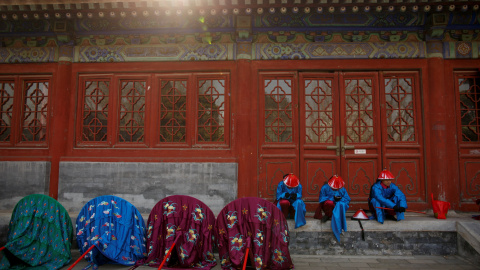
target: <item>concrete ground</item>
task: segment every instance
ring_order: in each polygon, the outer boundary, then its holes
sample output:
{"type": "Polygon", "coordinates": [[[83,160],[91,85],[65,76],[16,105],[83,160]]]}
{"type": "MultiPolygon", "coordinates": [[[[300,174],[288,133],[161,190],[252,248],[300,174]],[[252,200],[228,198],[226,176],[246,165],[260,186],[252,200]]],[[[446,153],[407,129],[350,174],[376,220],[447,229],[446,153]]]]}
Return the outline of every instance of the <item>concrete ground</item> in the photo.
{"type": "MultiPolygon", "coordinates": [[[[328,269],[337,270],[370,269],[407,269],[424,270],[433,269],[437,270],[450,269],[454,270],[467,269],[480,269],[480,265],[476,265],[457,255],[449,256],[355,256],[321,255],[291,255],[294,265],[294,269],[299,270],[315,270],[328,269]]],[[[99,269],[111,270],[116,269],[121,270],[126,270],[131,267],[116,265],[102,265],[99,269]]],[[[86,261],[82,259],[72,270],[80,270],[88,265],[86,261]]],[[[73,259],[70,265],[80,257],[80,253],[77,249],[72,252],[73,259]]],[[[136,268],[137,270],[154,269],[152,267],[143,266],[136,268]]],[[[221,268],[219,264],[212,269],[220,270],[221,268]]],[[[61,269],[68,269],[67,266],[61,269]]]]}

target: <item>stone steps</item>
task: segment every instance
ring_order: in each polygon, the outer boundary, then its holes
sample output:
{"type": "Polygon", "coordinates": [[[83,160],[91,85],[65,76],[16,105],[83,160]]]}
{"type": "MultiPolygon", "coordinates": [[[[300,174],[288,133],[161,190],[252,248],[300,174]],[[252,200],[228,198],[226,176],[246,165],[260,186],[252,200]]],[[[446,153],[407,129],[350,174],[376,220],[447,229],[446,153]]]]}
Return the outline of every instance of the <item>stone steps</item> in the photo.
{"type": "MultiPolygon", "coordinates": [[[[354,213],[347,213],[347,232],[342,233],[340,243],[333,235],[330,221],[323,223],[319,220],[314,219],[307,215],[307,225],[294,230],[294,221],[289,219],[288,222],[290,230],[290,252],[294,254],[317,255],[456,255],[462,252],[469,256],[480,256],[480,222],[471,218],[472,213],[458,213],[450,211],[447,219],[442,220],[433,218],[433,213],[427,213],[427,215],[407,213],[405,220],[398,221],[386,220],[383,225],[374,220],[361,220],[365,237],[363,241],[360,225],[357,220],[349,219],[354,213]]],[[[0,212],[0,244],[4,244],[6,240],[6,234],[11,213],[0,212]]],[[[74,224],[78,214],[72,213],[70,215],[74,224]]],[[[141,214],[144,219],[148,219],[148,214],[141,214]]],[[[73,246],[76,248],[76,241],[73,246]]]]}
{"type": "MultiPolygon", "coordinates": [[[[434,218],[430,210],[427,215],[407,213],[405,220],[398,221],[386,220],[383,225],[374,220],[361,220],[364,230],[365,241],[362,237],[361,228],[357,220],[347,219],[347,232],[343,233],[339,243],[334,236],[331,229],[331,222],[322,223],[318,220],[308,218],[305,226],[295,229],[290,229],[290,249],[293,254],[344,255],[452,255],[459,253],[459,243],[464,243],[471,247],[470,251],[476,254],[480,254],[480,221],[471,219],[471,214],[467,213],[459,214],[454,211],[449,211],[448,218],[443,220],[434,218]]],[[[293,228],[294,224],[293,220],[289,220],[289,227],[293,228]]]]}

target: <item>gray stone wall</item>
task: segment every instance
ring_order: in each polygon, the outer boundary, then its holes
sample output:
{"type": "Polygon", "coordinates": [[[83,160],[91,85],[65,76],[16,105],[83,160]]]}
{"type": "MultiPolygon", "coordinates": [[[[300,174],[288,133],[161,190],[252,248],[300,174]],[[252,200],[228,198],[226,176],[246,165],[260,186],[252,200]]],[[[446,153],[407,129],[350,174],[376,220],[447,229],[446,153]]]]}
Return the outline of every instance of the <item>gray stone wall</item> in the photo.
{"type": "Polygon", "coordinates": [[[186,195],[194,197],[205,203],[217,215],[225,205],[237,198],[237,163],[140,163],[108,162],[61,162],[59,176],[59,201],[74,217],[89,200],[102,195],[113,195],[123,198],[131,203],[143,214],[148,215],[157,202],[170,195],[186,195]]]}
{"type": "Polygon", "coordinates": [[[0,211],[4,211],[11,212],[19,200],[28,195],[35,194],[41,194],[48,195],[50,176],[50,162],[44,161],[4,161],[0,163],[0,211]]]}
{"type": "Polygon", "coordinates": [[[338,243],[332,232],[306,231],[297,232],[291,229],[289,250],[293,254],[326,255],[367,255],[371,256],[390,255],[452,255],[457,254],[457,232],[449,232],[431,231],[427,232],[419,231],[371,231],[365,234],[365,240],[362,241],[361,232],[356,231],[348,232],[344,232],[341,237],[341,242],[338,243]]]}
{"type": "MultiPolygon", "coordinates": [[[[342,233],[339,243],[333,234],[331,220],[323,223],[319,220],[307,218],[307,225],[294,229],[294,221],[289,218],[288,223],[290,230],[290,243],[289,248],[291,253],[296,254],[323,255],[366,255],[370,256],[391,255],[452,255],[457,254],[457,224],[467,219],[459,215],[451,215],[445,220],[434,219],[432,211],[432,215],[406,215],[405,220],[398,221],[386,220],[383,225],[375,220],[362,220],[361,223],[364,229],[365,240],[362,239],[362,230],[358,221],[347,217],[347,231],[342,233]]],[[[347,212],[347,216],[354,214],[347,212]]]]}

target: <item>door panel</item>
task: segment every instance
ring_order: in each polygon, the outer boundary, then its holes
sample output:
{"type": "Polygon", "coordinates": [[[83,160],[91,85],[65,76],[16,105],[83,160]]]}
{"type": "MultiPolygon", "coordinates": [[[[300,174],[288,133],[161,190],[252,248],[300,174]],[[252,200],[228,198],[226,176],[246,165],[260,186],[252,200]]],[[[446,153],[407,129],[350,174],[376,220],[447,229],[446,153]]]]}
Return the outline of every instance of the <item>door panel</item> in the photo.
{"type": "Polygon", "coordinates": [[[379,75],[383,88],[380,99],[383,105],[381,115],[382,117],[383,153],[383,164],[396,176],[395,183],[405,194],[408,201],[415,202],[422,202],[426,201],[426,185],[424,179],[424,161],[423,138],[421,118],[421,98],[419,88],[419,80],[417,72],[384,72],[379,75]]]}
{"type": "Polygon", "coordinates": [[[288,156],[282,157],[278,157],[278,155],[269,156],[264,154],[261,159],[261,165],[262,163],[261,171],[264,173],[266,181],[263,184],[263,186],[259,186],[260,197],[274,200],[276,195],[276,191],[278,183],[283,179],[283,175],[294,170],[297,166],[297,156],[293,156],[289,157],[288,156]]]}
{"type": "Polygon", "coordinates": [[[342,132],[340,137],[341,147],[340,155],[341,157],[341,172],[339,173],[346,182],[346,188],[353,201],[367,201],[370,187],[375,181],[374,176],[378,174],[381,161],[381,135],[378,96],[378,77],[376,72],[369,72],[367,73],[342,73],[340,78],[341,90],[342,94],[339,100],[342,110],[339,112],[343,120],[339,123],[342,132]]]}
{"type": "Polygon", "coordinates": [[[278,73],[274,74],[264,73],[260,75],[259,86],[260,114],[260,127],[259,131],[261,144],[260,149],[260,169],[259,167],[260,179],[264,180],[259,182],[259,196],[263,198],[272,200],[275,198],[275,194],[278,183],[283,179],[283,175],[293,172],[299,177],[298,160],[299,156],[298,143],[298,115],[297,110],[298,106],[297,99],[298,93],[296,87],[296,73],[278,73]]]}
{"type": "Polygon", "coordinates": [[[346,182],[346,188],[353,202],[358,201],[363,202],[367,201],[370,190],[371,185],[375,182],[377,173],[378,175],[378,167],[377,163],[375,159],[363,159],[360,158],[356,159],[348,159],[346,162],[346,173],[341,176],[346,182]]]}
{"type": "Polygon", "coordinates": [[[338,103],[339,93],[335,91],[338,87],[338,73],[301,73],[299,82],[300,94],[299,100],[300,122],[300,161],[302,174],[300,176],[303,186],[304,200],[309,201],[318,201],[319,194],[321,187],[333,174],[338,173],[340,161],[340,148],[338,103]]]}
{"type": "Polygon", "coordinates": [[[420,172],[423,172],[422,166],[420,166],[420,159],[396,158],[398,159],[388,159],[388,166],[390,170],[396,177],[396,185],[402,190],[409,201],[425,200],[424,193],[420,192],[423,190],[423,184],[420,180],[420,172]]]}
{"type": "Polygon", "coordinates": [[[461,197],[461,201],[466,203],[474,201],[480,196],[480,74],[476,71],[469,72],[465,71],[455,73],[455,79],[457,102],[457,122],[459,153],[459,160],[461,197]]]}
{"type": "Polygon", "coordinates": [[[476,200],[480,195],[480,156],[477,152],[474,156],[470,158],[463,156],[460,161],[462,166],[460,170],[462,194],[462,198],[461,198],[463,202],[470,202],[476,200]]]}
{"type": "Polygon", "coordinates": [[[304,200],[309,201],[318,201],[319,195],[320,190],[323,185],[337,170],[337,162],[333,159],[324,159],[320,156],[302,156],[303,160],[303,171],[305,172],[303,179],[305,179],[303,186],[303,194],[304,200]]]}

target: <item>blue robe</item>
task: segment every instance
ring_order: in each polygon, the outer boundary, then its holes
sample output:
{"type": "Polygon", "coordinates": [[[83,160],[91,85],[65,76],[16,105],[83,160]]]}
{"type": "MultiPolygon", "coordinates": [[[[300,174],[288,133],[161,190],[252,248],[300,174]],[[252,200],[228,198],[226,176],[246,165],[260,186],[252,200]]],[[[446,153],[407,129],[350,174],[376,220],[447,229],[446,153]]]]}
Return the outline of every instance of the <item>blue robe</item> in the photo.
{"type": "Polygon", "coordinates": [[[328,184],[325,184],[320,191],[319,200],[320,203],[324,202],[328,200],[333,201],[335,204],[332,214],[332,223],[331,221],[332,228],[332,232],[340,243],[340,235],[342,231],[347,231],[346,214],[347,209],[348,210],[349,206],[350,198],[345,188],[343,188],[336,190],[332,189],[328,184]],[[337,196],[343,197],[339,201],[335,202],[334,197],[337,196]]]}
{"type": "Polygon", "coordinates": [[[305,217],[306,209],[305,205],[302,199],[302,188],[301,184],[294,188],[288,188],[281,180],[277,187],[276,198],[277,202],[277,206],[281,211],[281,207],[279,201],[282,199],[286,199],[286,193],[295,193],[297,196],[296,200],[287,199],[295,210],[295,218],[294,216],[295,224],[295,228],[297,228],[305,225],[306,221],[305,217]]]}
{"type": "MultiPolygon", "coordinates": [[[[376,215],[377,221],[383,224],[385,216],[385,210],[377,208],[376,207],[394,208],[392,207],[397,206],[407,208],[407,204],[405,195],[403,193],[395,184],[391,183],[388,188],[384,188],[381,183],[383,181],[379,180],[371,187],[369,198],[369,204],[371,211],[376,215]]],[[[397,220],[404,220],[404,212],[396,212],[397,220]]]]}

